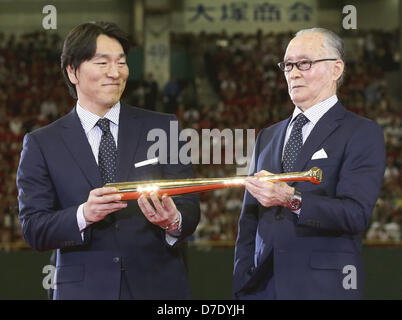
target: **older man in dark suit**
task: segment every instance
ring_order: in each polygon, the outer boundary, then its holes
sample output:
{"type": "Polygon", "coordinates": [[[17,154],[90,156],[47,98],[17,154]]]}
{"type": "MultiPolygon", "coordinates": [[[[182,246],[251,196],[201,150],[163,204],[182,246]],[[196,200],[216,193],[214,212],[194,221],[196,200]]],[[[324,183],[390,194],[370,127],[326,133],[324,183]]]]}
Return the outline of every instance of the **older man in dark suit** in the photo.
{"type": "Polygon", "coordinates": [[[385,151],[383,134],[379,125],[372,121],[352,113],[343,107],[336,95],[344,70],[343,42],[337,35],[326,29],[314,28],[298,32],[288,45],[284,59],[279,65],[287,80],[289,94],[295,106],[292,116],[260,132],[256,142],[251,170],[251,174],[259,176],[273,173],[308,170],[315,165],[323,170],[323,182],[319,185],[297,182],[291,184],[264,182],[248,177],[245,185],[247,189],[239,222],[239,232],[236,244],[233,289],[234,297],[240,299],[359,299],[363,297],[364,279],[361,250],[362,235],[370,220],[371,214],[379,193],[385,166],[385,151]]]}
{"type": "Polygon", "coordinates": [[[155,163],[143,166],[134,166],[147,159],[147,152],[152,143],[147,140],[147,133],[154,128],[162,129],[169,135],[170,121],[176,121],[175,116],[138,109],[119,102],[124,90],[129,71],[126,61],[129,43],[125,35],[114,23],[85,23],[72,30],[66,38],[62,55],[62,70],[72,95],[78,99],[76,105],[69,114],[49,125],[26,135],[17,176],[17,184],[19,192],[20,217],[24,238],[35,250],[57,250],[57,262],[55,299],[185,299],[191,297],[186,270],[178,244],[194,231],[199,220],[199,203],[197,197],[190,195],[178,197],[174,200],[164,195],[160,200],[155,194],[151,194],[151,202],[144,197],[136,201],[123,202],[115,189],[102,187],[105,183],[135,180],[186,178],[193,176],[190,165],[155,163]]]}

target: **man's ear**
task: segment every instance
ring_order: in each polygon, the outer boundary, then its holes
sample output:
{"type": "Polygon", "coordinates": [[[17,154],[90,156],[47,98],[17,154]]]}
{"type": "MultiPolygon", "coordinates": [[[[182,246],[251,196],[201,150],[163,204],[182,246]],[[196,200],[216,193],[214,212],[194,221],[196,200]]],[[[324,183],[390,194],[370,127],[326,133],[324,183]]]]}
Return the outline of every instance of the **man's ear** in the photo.
{"type": "Polygon", "coordinates": [[[343,73],[344,69],[344,62],[341,60],[337,60],[334,65],[333,72],[334,80],[336,81],[340,78],[343,73]]]}
{"type": "Polygon", "coordinates": [[[78,84],[78,79],[76,73],[77,70],[73,69],[69,64],[66,68],[66,69],[70,82],[75,85],[78,84]]]}

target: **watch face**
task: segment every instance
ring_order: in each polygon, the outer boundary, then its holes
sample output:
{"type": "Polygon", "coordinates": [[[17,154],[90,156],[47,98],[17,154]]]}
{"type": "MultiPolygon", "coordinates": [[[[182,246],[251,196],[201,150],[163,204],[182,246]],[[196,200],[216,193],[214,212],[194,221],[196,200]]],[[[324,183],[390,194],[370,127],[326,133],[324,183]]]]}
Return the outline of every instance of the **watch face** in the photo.
{"type": "Polygon", "coordinates": [[[293,197],[291,197],[288,201],[288,208],[293,211],[297,210],[301,208],[302,200],[302,196],[301,192],[295,189],[293,197]]]}
{"type": "Polygon", "coordinates": [[[292,210],[296,210],[300,208],[301,206],[301,200],[297,199],[298,198],[294,198],[289,201],[289,208],[292,210]]]}

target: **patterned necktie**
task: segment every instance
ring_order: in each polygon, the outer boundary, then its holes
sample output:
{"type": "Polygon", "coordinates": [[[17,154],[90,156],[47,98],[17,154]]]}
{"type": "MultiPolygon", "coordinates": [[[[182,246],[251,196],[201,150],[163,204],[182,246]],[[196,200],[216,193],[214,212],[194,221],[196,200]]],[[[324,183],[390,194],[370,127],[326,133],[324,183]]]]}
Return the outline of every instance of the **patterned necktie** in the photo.
{"type": "Polygon", "coordinates": [[[305,124],[310,121],[301,112],[296,118],[295,122],[292,129],[289,139],[286,145],[284,150],[284,154],[282,163],[283,171],[286,172],[290,172],[292,171],[298,155],[301,149],[303,144],[302,129],[305,124]]]}
{"type": "Polygon", "coordinates": [[[101,140],[99,147],[98,160],[98,164],[100,171],[101,177],[104,184],[116,181],[115,180],[116,164],[117,155],[117,151],[115,142],[110,130],[109,124],[110,120],[103,118],[98,120],[97,125],[102,131],[102,135],[101,140]]]}

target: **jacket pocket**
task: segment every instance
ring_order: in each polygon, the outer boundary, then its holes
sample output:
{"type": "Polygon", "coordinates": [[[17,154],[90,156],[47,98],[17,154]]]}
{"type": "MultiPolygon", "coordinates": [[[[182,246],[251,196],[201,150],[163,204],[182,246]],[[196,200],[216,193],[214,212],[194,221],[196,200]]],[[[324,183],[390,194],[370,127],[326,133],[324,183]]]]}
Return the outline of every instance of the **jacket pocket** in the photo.
{"type": "Polygon", "coordinates": [[[312,252],[310,256],[310,267],[314,269],[330,269],[341,270],[347,265],[352,265],[356,266],[356,261],[354,253],[342,252],[312,252]]]}
{"type": "Polygon", "coordinates": [[[340,164],[340,160],[335,158],[325,158],[321,159],[317,159],[311,160],[309,161],[309,165],[313,166],[322,167],[328,167],[337,166],[340,164]]]}
{"type": "Polygon", "coordinates": [[[67,265],[65,266],[61,266],[57,268],[56,275],[56,283],[58,284],[72,282],[78,282],[83,280],[85,271],[84,265],[67,265]]]}

